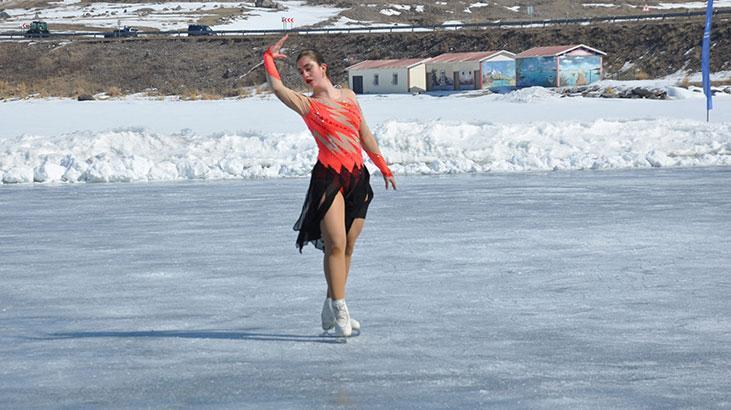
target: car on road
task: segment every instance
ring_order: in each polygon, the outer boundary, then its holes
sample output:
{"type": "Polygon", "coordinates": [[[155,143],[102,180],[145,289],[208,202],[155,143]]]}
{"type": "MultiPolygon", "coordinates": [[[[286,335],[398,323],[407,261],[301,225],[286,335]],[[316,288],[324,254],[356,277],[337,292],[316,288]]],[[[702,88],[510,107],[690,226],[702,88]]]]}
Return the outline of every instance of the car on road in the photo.
{"type": "Polygon", "coordinates": [[[218,34],[209,27],[211,26],[203,25],[195,25],[193,24],[188,26],[188,36],[201,36],[216,35],[218,34]]]}
{"type": "Polygon", "coordinates": [[[48,23],[41,21],[34,21],[30,24],[29,28],[24,35],[26,37],[49,37],[50,33],[48,29],[48,23]]]}
{"type": "Polygon", "coordinates": [[[138,30],[127,26],[125,26],[121,29],[116,29],[111,32],[104,33],[104,37],[107,38],[130,37],[138,37],[138,30]]]}

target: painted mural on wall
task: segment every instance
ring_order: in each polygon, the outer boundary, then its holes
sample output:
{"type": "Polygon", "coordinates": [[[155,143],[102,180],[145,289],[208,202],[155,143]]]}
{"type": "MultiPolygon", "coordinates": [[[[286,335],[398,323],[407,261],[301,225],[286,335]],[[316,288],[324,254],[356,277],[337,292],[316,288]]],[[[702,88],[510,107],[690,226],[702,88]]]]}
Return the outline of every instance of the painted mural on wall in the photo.
{"type": "Polygon", "coordinates": [[[590,84],[601,79],[601,56],[592,55],[590,56],[564,56],[559,58],[560,76],[560,86],[578,86],[590,84]]]}
{"type": "Polygon", "coordinates": [[[432,69],[428,74],[430,77],[431,90],[451,91],[455,89],[454,85],[456,80],[460,90],[471,89],[475,89],[475,80],[473,71],[457,71],[448,68],[446,69],[432,69]]]}
{"type": "Polygon", "coordinates": [[[517,87],[526,87],[535,86],[556,87],[556,61],[554,57],[534,57],[530,58],[516,59],[517,87]]]}
{"type": "Polygon", "coordinates": [[[447,75],[447,71],[443,70],[432,69],[429,73],[430,79],[431,89],[436,90],[453,90],[453,78],[451,74],[447,75]]]}
{"type": "Polygon", "coordinates": [[[459,85],[461,90],[470,89],[474,89],[475,87],[474,75],[473,71],[459,71],[459,85]]]}
{"type": "Polygon", "coordinates": [[[482,84],[483,88],[497,89],[498,90],[503,89],[507,90],[515,88],[516,84],[516,66],[515,61],[484,61],[482,64],[482,84]]]}

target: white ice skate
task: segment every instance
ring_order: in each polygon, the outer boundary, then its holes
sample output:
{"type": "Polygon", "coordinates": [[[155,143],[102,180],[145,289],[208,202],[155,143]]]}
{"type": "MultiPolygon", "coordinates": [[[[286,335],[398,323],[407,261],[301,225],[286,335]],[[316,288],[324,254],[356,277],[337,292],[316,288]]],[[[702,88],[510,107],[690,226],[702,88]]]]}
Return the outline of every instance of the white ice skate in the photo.
{"type": "Polygon", "coordinates": [[[345,337],[351,336],[352,332],[352,327],[350,321],[349,313],[344,299],[340,299],[338,300],[333,300],[331,306],[332,304],[332,311],[335,318],[335,332],[336,336],[345,337]]]}
{"type": "Polygon", "coordinates": [[[326,298],[321,313],[321,320],[322,328],[326,331],[332,329],[335,325],[335,318],[332,311],[331,302],[331,298],[326,298]]]}
{"type": "MultiPolygon", "coordinates": [[[[335,317],[332,308],[331,304],[332,302],[330,298],[326,298],[325,302],[324,302],[321,314],[321,322],[323,330],[327,331],[335,327],[335,317]]],[[[360,329],[360,323],[355,319],[351,318],[350,322],[352,330],[359,331],[360,329]]]]}

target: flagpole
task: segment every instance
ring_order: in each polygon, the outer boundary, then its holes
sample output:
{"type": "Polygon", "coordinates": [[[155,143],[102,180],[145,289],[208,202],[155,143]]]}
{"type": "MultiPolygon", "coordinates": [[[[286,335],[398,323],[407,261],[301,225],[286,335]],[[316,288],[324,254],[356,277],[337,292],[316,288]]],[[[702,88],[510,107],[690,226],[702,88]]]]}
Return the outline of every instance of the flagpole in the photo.
{"type": "Polygon", "coordinates": [[[701,63],[702,67],[702,72],[703,88],[706,99],[707,122],[710,122],[710,111],[713,107],[712,100],[712,95],[710,75],[710,43],[713,8],[713,0],[707,0],[706,22],[703,39],[702,50],[702,59],[701,63]]]}

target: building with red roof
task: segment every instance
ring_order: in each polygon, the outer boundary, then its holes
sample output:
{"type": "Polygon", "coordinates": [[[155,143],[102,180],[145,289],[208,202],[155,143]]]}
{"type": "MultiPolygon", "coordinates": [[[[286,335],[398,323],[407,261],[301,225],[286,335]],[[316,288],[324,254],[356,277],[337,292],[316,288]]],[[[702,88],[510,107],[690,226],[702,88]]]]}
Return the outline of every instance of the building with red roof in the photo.
{"type": "Polygon", "coordinates": [[[347,67],[349,86],[356,94],[398,93],[421,92],[426,91],[426,69],[425,62],[430,59],[417,58],[411,59],[366,60],[347,67]]]}
{"type": "Polygon", "coordinates": [[[435,91],[470,90],[487,88],[494,89],[513,89],[515,85],[515,54],[505,50],[489,51],[446,53],[432,58],[426,63],[427,79],[427,90],[435,91]]]}
{"type": "Polygon", "coordinates": [[[554,87],[586,85],[601,80],[603,73],[602,67],[604,52],[582,44],[576,45],[567,45],[531,48],[515,56],[516,64],[517,88],[535,86],[554,87]]]}

